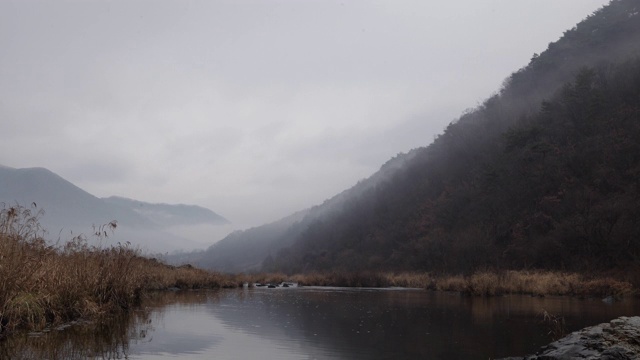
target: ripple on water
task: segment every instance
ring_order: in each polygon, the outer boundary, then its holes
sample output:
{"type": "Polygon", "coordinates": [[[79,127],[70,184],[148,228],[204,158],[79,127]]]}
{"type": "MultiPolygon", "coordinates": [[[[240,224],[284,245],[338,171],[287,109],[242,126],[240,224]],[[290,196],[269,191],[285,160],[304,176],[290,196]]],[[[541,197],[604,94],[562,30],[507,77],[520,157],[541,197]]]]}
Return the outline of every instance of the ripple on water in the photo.
{"type": "Polygon", "coordinates": [[[461,359],[493,358],[530,353],[548,342],[547,331],[540,323],[542,309],[565,317],[570,331],[620,316],[640,314],[638,303],[632,300],[610,304],[597,300],[583,300],[567,298],[512,296],[496,298],[468,298],[453,294],[400,289],[387,290],[373,289],[306,288],[246,289],[168,293],[149,300],[145,309],[111,324],[92,329],[86,324],[72,326],[62,331],[26,334],[22,337],[12,337],[0,346],[0,358],[21,358],[19,354],[40,354],[31,357],[55,359],[98,357],[120,359],[161,359],[178,358],[201,359],[380,359],[396,358],[461,359]]]}

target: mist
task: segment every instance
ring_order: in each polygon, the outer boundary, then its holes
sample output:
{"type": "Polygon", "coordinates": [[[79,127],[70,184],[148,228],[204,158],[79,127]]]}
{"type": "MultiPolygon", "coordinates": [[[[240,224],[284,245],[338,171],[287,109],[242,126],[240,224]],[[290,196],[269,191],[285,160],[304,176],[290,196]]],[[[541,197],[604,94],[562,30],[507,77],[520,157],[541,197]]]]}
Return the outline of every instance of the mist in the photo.
{"type": "MultiPolygon", "coordinates": [[[[429,143],[452,121],[499,89],[503,80],[576,23],[608,1],[601,0],[516,2],[503,0],[484,2],[363,2],[161,1],[108,2],[38,1],[0,3],[0,45],[4,50],[0,62],[0,117],[4,119],[0,136],[0,164],[18,168],[44,166],[98,197],[117,195],[155,203],[188,203],[208,207],[232,221],[231,229],[243,229],[276,220],[328,199],[374,173],[388,159],[429,143]]],[[[219,232],[197,236],[215,242],[219,232]]]]}

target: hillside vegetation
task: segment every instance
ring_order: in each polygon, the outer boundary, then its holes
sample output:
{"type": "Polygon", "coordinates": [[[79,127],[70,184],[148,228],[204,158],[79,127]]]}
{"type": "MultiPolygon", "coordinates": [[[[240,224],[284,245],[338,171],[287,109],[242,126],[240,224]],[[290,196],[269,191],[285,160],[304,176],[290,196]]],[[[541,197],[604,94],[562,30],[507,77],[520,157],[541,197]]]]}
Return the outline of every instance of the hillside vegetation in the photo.
{"type": "MultiPolygon", "coordinates": [[[[640,267],[640,203],[639,194],[640,124],[640,4],[635,0],[614,0],[568,31],[541,54],[534,54],[529,64],[511,75],[497,93],[455,121],[430,145],[399,156],[383,167],[380,172],[315,208],[323,211],[308,214],[302,220],[269,235],[274,245],[261,248],[262,270],[288,273],[386,271],[426,271],[444,273],[472,273],[480,270],[543,269],[570,271],[604,271],[627,275],[639,273],[627,270],[640,267]]],[[[203,254],[203,265],[220,269],[221,262],[206,262],[207,254],[215,253],[219,259],[227,254],[222,246],[214,245],[203,254]]],[[[222,241],[241,243],[242,232],[222,241]]],[[[241,261],[242,251],[236,251],[237,257],[226,257],[225,262],[241,261]]],[[[260,227],[251,232],[256,243],[261,240],[260,227]]]]}
{"type": "Polygon", "coordinates": [[[210,247],[205,251],[168,256],[168,260],[173,263],[191,263],[209,269],[233,273],[238,272],[256,272],[262,269],[264,261],[271,262],[279,250],[291,246],[312,224],[325,218],[340,208],[354,196],[360,196],[380,183],[386,181],[410,159],[415,155],[415,151],[408,154],[402,154],[390,160],[373,176],[360,182],[352,188],[337,195],[320,205],[297,212],[278,221],[242,231],[236,231],[210,247]]]}
{"type": "Polygon", "coordinates": [[[470,272],[485,268],[500,269],[524,269],[601,270],[640,265],[639,207],[640,113],[640,18],[636,9],[637,1],[614,1],[585,20],[508,79],[500,92],[449,126],[441,136],[417,155],[391,179],[359,196],[353,196],[345,207],[323,221],[312,224],[293,246],[282,251],[267,267],[287,272],[374,269],[470,272]]]}
{"type": "Polygon", "coordinates": [[[344,209],[325,221],[313,224],[291,248],[282,251],[277,260],[266,266],[290,272],[336,269],[353,270],[380,268],[470,272],[482,268],[608,269],[639,263],[640,245],[636,223],[638,216],[638,163],[639,157],[640,61],[633,57],[621,62],[617,57],[604,62],[604,55],[619,54],[625,46],[603,53],[599,51],[636,40],[640,22],[631,1],[615,1],[579,25],[541,55],[534,58],[528,67],[512,75],[501,92],[450,125],[443,134],[389,181],[352,200],[344,209]],[[551,93],[554,79],[564,78],[572,72],[572,79],[551,93]],[[584,58],[596,59],[589,67],[583,67],[584,58]],[[580,58],[578,67],[570,61],[580,58]],[[547,100],[537,101],[546,92],[547,100]]]}
{"type": "MultiPolygon", "coordinates": [[[[487,148],[466,152],[443,139],[464,139],[464,126],[450,127],[438,145],[450,148],[432,158],[437,146],[426,148],[422,158],[428,165],[415,163],[398,173],[394,179],[352,200],[342,212],[337,212],[325,221],[314,223],[291,248],[282,251],[270,266],[285,272],[377,269],[402,270],[412,269],[468,272],[484,268],[511,269],[532,268],[581,270],[621,268],[640,264],[639,192],[640,156],[640,59],[615,66],[581,70],[574,82],[564,86],[558,95],[543,103],[540,112],[521,119],[487,148]]],[[[496,111],[489,102],[481,111],[496,111]]]]}

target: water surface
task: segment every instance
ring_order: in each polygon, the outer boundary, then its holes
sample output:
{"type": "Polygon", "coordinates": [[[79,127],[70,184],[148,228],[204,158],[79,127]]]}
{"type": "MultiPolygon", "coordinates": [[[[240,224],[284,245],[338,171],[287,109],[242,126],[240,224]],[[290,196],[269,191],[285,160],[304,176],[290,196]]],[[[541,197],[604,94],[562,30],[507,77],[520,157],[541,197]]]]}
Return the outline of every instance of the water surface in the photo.
{"type": "Polygon", "coordinates": [[[305,287],[268,289],[263,288],[167,293],[158,294],[148,301],[145,308],[128,317],[98,328],[82,324],[62,331],[52,331],[40,336],[19,336],[2,344],[3,354],[16,358],[28,353],[40,358],[84,358],[89,357],[121,359],[354,359],[483,359],[531,353],[550,341],[548,326],[541,323],[542,310],[565,318],[568,331],[607,321],[619,316],[640,314],[640,303],[631,299],[609,305],[598,299],[586,300],[558,297],[509,296],[490,298],[470,298],[451,293],[401,289],[357,289],[305,287]]]}

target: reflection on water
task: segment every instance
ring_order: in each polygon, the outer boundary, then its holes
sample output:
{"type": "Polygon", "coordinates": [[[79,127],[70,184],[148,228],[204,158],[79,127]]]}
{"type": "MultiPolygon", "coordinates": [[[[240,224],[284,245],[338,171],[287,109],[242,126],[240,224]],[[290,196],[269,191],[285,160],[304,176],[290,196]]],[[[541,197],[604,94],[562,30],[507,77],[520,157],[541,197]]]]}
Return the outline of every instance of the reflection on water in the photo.
{"type": "Polygon", "coordinates": [[[609,305],[599,300],[582,300],[569,298],[513,296],[493,298],[466,298],[456,294],[406,290],[378,290],[318,288],[267,289],[266,288],[156,294],[145,303],[146,307],[128,317],[99,326],[79,325],[63,331],[52,331],[40,336],[14,336],[0,345],[0,358],[34,358],[65,359],[69,358],[148,359],[184,358],[197,359],[387,359],[395,358],[466,359],[490,358],[530,353],[548,342],[547,330],[540,322],[542,309],[565,317],[569,332],[623,315],[637,315],[640,311],[638,301],[628,300],[609,305]]]}
{"type": "Polygon", "coordinates": [[[102,324],[96,324],[80,323],[67,327],[63,330],[53,330],[36,333],[13,334],[0,343],[0,359],[85,359],[90,358],[121,359],[127,357],[129,340],[143,336],[149,324],[145,313],[139,312],[129,316],[112,319],[102,324]]]}

